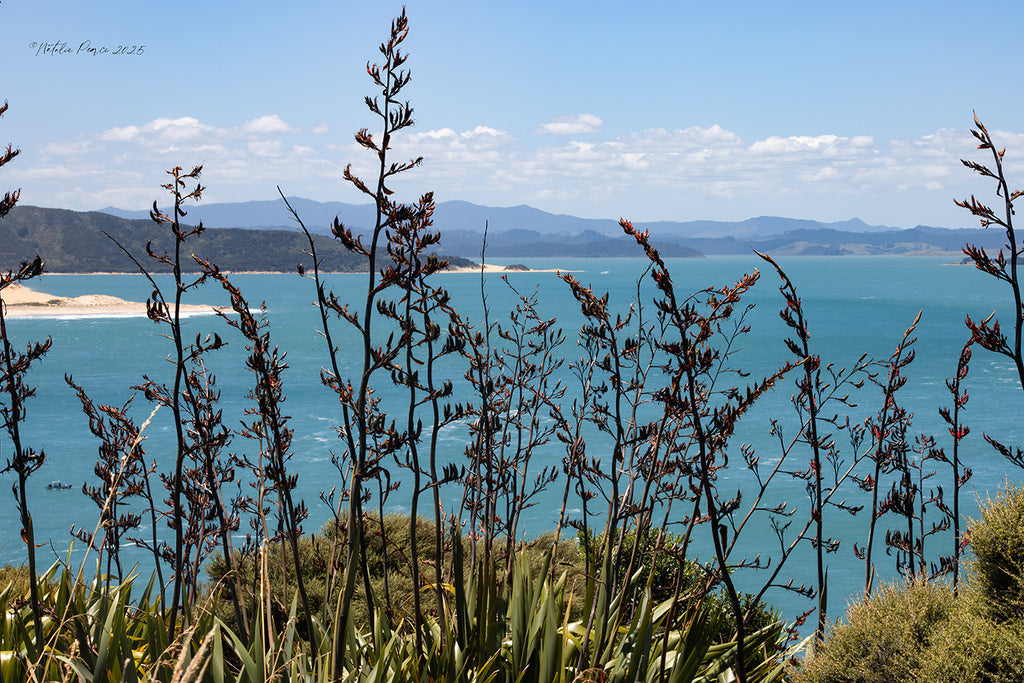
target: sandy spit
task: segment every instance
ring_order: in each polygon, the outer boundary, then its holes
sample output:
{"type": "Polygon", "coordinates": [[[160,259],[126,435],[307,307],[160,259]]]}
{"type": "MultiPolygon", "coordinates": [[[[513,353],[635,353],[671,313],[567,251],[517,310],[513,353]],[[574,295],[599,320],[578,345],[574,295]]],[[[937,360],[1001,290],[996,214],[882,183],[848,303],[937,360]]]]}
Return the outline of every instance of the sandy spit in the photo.
{"type": "MultiPolygon", "coordinates": [[[[28,288],[19,284],[13,284],[0,291],[0,296],[5,306],[5,318],[30,317],[146,317],[146,303],[127,301],[116,297],[104,295],[87,295],[75,297],[61,297],[28,288]]],[[[217,312],[216,307],[203,305],[182,305],[182,311],[189,314],[213,314],[217,312]]]]}

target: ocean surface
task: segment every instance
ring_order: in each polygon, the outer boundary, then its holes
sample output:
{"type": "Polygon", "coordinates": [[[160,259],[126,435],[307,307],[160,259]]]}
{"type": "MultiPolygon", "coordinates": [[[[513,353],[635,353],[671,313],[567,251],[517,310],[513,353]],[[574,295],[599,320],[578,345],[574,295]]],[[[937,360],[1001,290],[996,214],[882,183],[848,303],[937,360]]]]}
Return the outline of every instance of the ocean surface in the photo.
{"type": "MultiPolygon", "coordinates": [[[[904,371],[908,379],[898,401],[915,415],[911,435],[934,434],[940,447],[951,448],[950,437],[936,410],[952,403],[944,381],[953,373],[967,334],[963,318],[982,319],[994,311],[1010,320],[1008,292],[972,267],[951,264],[952,257],[797,257],[780,260],[804,301],[814,351],[827,363],[849,367],[862,355],[887,359],[920,310],[915,361],[904,371]]],[[[25,444],[48,455],[44,467],[29,480],[30,501],[42,565],[67,556],[71,527],[93,530],[98,508],[81,491],[82,483],[93,483],[98,442],[91,434],[77,397],[63,380],[66,373],[87,390],[96,403],[124,404],[145,375],[169,383],[171,346],[163,328],[142,317],[20,319],[9,320],[9,333],[17,347],[50,336],[54,347],[26,379],[39,390],[28,406],[29,419],[22,432],[25,444]],[[46,490],[47,483],[56,479],[74,485],[70,490],[46,490]]],[[[286,352],[289,367],[284,376],[285,408],[295,433],[290,468],[311,514],[304,529],[316,532],[331,514],[319,496],[341,482],[330,455],[342,448],[335,429],[341,417],[334,395],[320,383],[320,370],[327,362],[311,281],[294,274],[265,275],[245,274],[232,277],[254,307],[265,301],[273,342],[286,352]]],[[[1023,394],[1010,362],[977,348],[965,386],[971,396],[964,420],[972,430],[963,445],[963,463],[975,473],[962,494],[963,518],[977,517],[978,502],[994,496],[1006,480],[1020,482],[1023,472],[1006,462],[983,441],[982,432],[1010,444],[1024,443],[1020,412],[1023,394]]],[[[759,377],[791,359],[782,341],[787,332],[780,319],[779,279],[772,268],[754,256],[668,261],[679,292],[727,285],[756,268],[763,276],[743,300],[755,306],[746,319],[752,330],[738,341],[733,364],[759,377]]],[[[769,434],[773,417],[792,425],[793,376],[782,381],[744,420],[733,440],[731,466],[719,479],[723,494],[735,488],[749,491],[750,481],[739,456],[740,442],[754,445],[765,467],[779,456],[778,442],[769,434]]],[[[229,346],[208,358],[220,391],[225,423],[235,427],[243,417],[250,380],[242,339],[214,315],[189,317],[185,336],[218,331],[229,346]]],[[[853,517],[830,513],[828,534],[842,541],[839,551],[829,556],[829,615],[835,618],[863,586],[864,564],[853,555],[853,544],[865,545],[867,511],[853,517]]],[[[564,268],[598,292],[609,292],[612,309],[626,311],[636,293],[636,279],[648,263],[642,259],[560,259],[525,259],[530,268],[564,268]]],[[[567,338],[559,353],[570,360],[578,357],[579,307],[555,272],[512,272],[508,281],[525,295],[539,289],[539,315],[557,319],[567,338]]],[[[34,283],[36,288],[62,297],[101,293],[144,302],[151,290],[138,275],[46,275],[34,283]]],[[[477,325],[481,322],[481,278],[474,274],[444,274],[437,278],[451,293],[456,308],[477,325]]],[[[27,559],[14,499],[7,495],[0,506],[0,563],[20,563],[27,559]]],[[[564,484],[560,479],[524,517],[528,537],[554,528],[564,484]]],[[[171,414],[163,409],[147,432],[146,452],[166,471],[173,461],[171,414]]],[[[496,275],[486,275],[484,286],[493,317],[504,322],[519,297],[496,275]]],[[[741,546],[748,556],[777,557],[780,544],[764,522],[747,531],[741,546]]],[[[802,484],[785,477],[769,493],[796,508],[794,519],[806,518],[807,500],[802,484]]],[[[857,423],[880,408],[880,391],[869,384],[852,396],[851,420],[857,423]]],[[[365,290],[365,275],[328,275],[327,284],[340,298],[357,300],[365,290]]],[[[807,543],[781,573],[798,584],[813,580],[813,560],[807,543]]],[[[342,321],[335,321],[342,358],[353,378],[361,363],[355,339],[342,321]]],[[[811,607],[810,601],[774,588],[767,596],[789,619],[811,607]]],[[[452,462],[461,463],[466,430],[454,426],[444,432],[443,453],[452,462]]],[[[190,292],[187,303],[226,304],[228,299],[218,285],[190,292]]],[[[562,445],[554,441],[535,465],[561,465],[562,445]]],[[[892,577],[894,560],[880,550],[875,555],[881,577],[892,577]]],[[[140,393],[134,400],[132,414],[140,424],[152,410],[140,393]]],[[[388,511],[407,511],[407,491],[400,489],[388,502],[388,511]]],[[[951,540],[942,536],[930,541],[930,557],[949,552],[951,540]]],[[[951,492],[948,469],[941,469],[931,482],[951,492]]],[[[852,505],[864,497],[850,482],[845,497],[852,505]]],[[[11,451],[5,434],[0,440],[0,461],[7,462],[11,451]]],[[[795,469],[806,468],[810,454],[793,454],[795,469]]],[[[237,436],[230,448],[237,452],[254,446],[237,436]]],[[[445,490],[449,510],[458,504],[456,488],[445,490]]],[[[714,553],[706,542],[695,550],[710,561],[714,553]]],[[[145,562],[142,552],[125,547],[126,557],[145,562]]],[[[453,363],[449,369],[456,383],[465,368],[453,363]]],[[[0,484],[10,485],[16,478],[10,473],[0,476],[0,484]]],[[[749,589],[761,577],[741,578],[749,589]]]]}

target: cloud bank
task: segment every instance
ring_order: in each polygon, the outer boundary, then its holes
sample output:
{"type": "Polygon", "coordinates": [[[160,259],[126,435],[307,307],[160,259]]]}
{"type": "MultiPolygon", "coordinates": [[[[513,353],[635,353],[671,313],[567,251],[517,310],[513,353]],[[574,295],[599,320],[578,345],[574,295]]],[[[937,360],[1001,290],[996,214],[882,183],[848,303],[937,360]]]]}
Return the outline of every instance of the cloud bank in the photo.
{"type": "MultiPolygon", "coordinates": [[[[439,197],[505,205],[532,203],[549,210],[586,215],[620,206],[625,211],[643,207],[649,219],[686,219],[680,206],[746,206],[746,216],[769,213],[758,206],[818,206],[830,201],[869,204],[887,196],[895,206],[900,193],[962,195],[970,177],[960,165],[959,158],[979,158],[968,131],[943,129],[912,139],[876,140],[870,136],[830,134],[774,136],[752,141],[718,125],[647,129],[618,135],[603,134],[603,121],[594,114],[552,117],[521,136],[483,124],[462,131],[446,128],[405,132],[394,139],[395,160],[424,156],[423,166],[401,180],[417,192],[433,188],[439,197]]],[[[357,201],[353,196],[340,196],[342,169],[350,162],[358,174],[372,175],[375,161],[352,142],[335,143],[326,122],[305,130],[271,113],[222,127],[192,117],[160,118],[51,143],[34,156],[7,167],[7,182],[24,188],[27,202],[81,209],[112,205],[130,208],[148,206],[159,193],[166,168],[203,163],[209,202],[268,198],[275,184],[286,185],[289,194],[357,201]]],[[[1008,173],[1024,168],[1016,159],[1024,153],[1024,135],[1000,131],[996,139],[1021,155],[1007,155],[1008,173]]]]}

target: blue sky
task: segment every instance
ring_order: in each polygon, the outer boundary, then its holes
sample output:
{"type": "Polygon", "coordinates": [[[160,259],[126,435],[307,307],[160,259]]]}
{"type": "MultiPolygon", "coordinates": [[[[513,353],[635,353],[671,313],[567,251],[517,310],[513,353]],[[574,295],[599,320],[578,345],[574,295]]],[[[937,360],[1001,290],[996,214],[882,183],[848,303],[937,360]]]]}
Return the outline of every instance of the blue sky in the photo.
{"type": "MultiPolygon", "coordinates": [[[[974,191],[986,197],[991,190],[959,165],[959,157],[976,156],[969,132],[973,109],[1006,146],[1010,178],[1024,179],[1024,98],[1013,74],[1024,61],[1024,45],[1017,33],[1024,20],[1024,3],[880,2],[577,2],[408,0],[411,83],[407,90],[418,124],[395,143],[397,156],[425,156],[424,165],[394,185],[409,201],[430,188],[440,201],[459,199],[494,206],[528,204],[557,213],[635,220],[743,219],[764,214],[833,221],[858,217],[874,225],[975,227],[975,220],[951,202],[974,191]]],[[[198,2],[1,0],[0,21],[7,35],[0,45],[0,98],[11,106],[0,122],[0,141],[20,148],[23,154],[0,172],[0,190],[22,188],[22,203],[84,210],[110,206],[143,209],[164,198],[160,186],[169,167],[203,164],[208,202],[274,199],[279,184],[286,193],[318,200],[363,201],[340,177],[346,163],[369,173],[371,160],[351,140],[355,130],[376,125],[361,100],[373,91],[364,71],[401,3],[238,1],[198,2]],[[43,44],[66,43],[66,54],[41,54],[43,44]],[[118,45],[143,46],[142,54],[113,55],[118,45]],[[88,54],[88,47],[110,49],[107,54],[88,54]]]]}

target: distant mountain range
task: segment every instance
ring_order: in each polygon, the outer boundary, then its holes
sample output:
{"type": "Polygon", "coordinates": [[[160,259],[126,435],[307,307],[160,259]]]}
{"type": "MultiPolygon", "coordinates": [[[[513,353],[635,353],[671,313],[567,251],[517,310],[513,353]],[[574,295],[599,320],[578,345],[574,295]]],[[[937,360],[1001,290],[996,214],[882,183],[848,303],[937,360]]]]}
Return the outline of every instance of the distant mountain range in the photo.
{"type": "MultiPolygon", "coordinates": [[[[510,207],[487,207],[463,201],[448,201],[437,204],[434,215],[435,225],[443,232],[461,231],[481,233],[486,223],[491,234],[522,230],[551,235],[571,235],[588,232],[618,236],[621,231],[617,219],[589,219],[561,214],[553,214],[525,205],[510,207]]],[[[662,239],[714,237],[730,236],[740,238],[760,239],[796,230],[830,229],[846,232],[876,232],[898,230],[888,226],[870,226],[858,219],[833,223],[765,216],[734,222],[702,220],[692,221],[657,221],[643,224],[643,228],[662,239]]],[[[292,229],[297,225],[280,199],[234,203],[197,204],[189,209],[189,219],[202,222],[208,227],[232,227],[270,229],[292,229]]],[[[350,228],[368,229],[376,221],[373,204],[351,204],[340,202],[321,202],[290,196],[289,201],[311,231],[329,234],[334,217],[338,217],[350,228]]],[[[129,219],[146,219],[149,211],[135,211],[106,207],[101,212],[129,219]]]]}
{"type": "MultiPolygon", "coordinates": [[[[637,224],[637,228],[650,230],[652,242],[666,258],[748,253],[751,248],[779,255],[920,255],[959,251],[967,242],[990,249],[999,249],[1005,238],[999,230],[957,229],[920,226],[910,229],[868,225],[858,219],[830,223],[808,220],[764,216],[736,222],[714,221],[659,221],[637,224]]],[[[583,218],[545,212],[529,206],[485,207],[460,200],[437,204],[433,225],[442,233],[441,252],[472,258],[479,258],[485,224],[488,230],[487,254],[496,257],[531,257],[554,256],[601,257],[641,255],[632,240],[623,236],[617,220],[583,218]]],[[[188,220],[201,220],[208,228],[295,229],[296,224],[280,199],[237,203],[198,204],[189,210],[188,220]]],[[[335,216],[356,232],[368,232],[375,219],[373,205],[315,201],[296,197],[288,199],[311,231],[328,235],[335,216]]],[[[148,212],[106,208],[102,212],[130,219],[148,218],[148,212]]]]}

